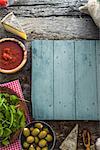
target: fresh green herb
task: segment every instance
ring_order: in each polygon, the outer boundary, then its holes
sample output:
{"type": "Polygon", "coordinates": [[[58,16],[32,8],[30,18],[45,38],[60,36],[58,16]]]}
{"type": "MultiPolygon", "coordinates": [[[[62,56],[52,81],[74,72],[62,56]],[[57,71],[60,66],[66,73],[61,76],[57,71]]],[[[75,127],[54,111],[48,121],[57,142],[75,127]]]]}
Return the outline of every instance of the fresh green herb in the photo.
{"type": "Polygon", "coordinates": [[[16,104],[17,106],[19,102],[19,98],[15,95],[12,95],[4,93],[0,93],[0,144],[4,145],[8,145],[10,142],[11,135],[14,134],[17,130],[25,127],[26,123],[25,115],[24,115],[23,111],[18,108],[16,108],[16,104]]]}

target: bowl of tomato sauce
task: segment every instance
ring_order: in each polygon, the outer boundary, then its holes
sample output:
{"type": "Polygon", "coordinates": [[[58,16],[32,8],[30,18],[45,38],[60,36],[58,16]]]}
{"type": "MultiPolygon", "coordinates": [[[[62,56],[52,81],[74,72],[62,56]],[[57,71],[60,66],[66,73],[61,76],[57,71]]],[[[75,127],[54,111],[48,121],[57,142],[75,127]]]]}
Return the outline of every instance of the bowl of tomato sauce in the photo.
{"type": "Polygon", "coordinates": [[[20,41],[14,38],[4,38],[0,40],[0,72],[10,74],[10,73],[14,73],[18,71],[24,66],[27,61],[27,51],[23,43],[20,41]]]}

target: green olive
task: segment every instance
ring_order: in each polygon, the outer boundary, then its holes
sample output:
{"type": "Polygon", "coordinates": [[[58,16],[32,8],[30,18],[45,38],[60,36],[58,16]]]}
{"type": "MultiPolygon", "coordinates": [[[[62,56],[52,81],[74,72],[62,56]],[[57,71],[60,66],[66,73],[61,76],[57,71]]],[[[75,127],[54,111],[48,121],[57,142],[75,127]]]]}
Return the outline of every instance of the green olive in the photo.
{"type": "Polygon", "coordinates": [[[43,128],[43,131],[47,131],[45,132],[49,133],[49,129],[47,128],[43,128]]]}
{"type": "Polygon", "coordinates": [[[40,150],[42,149],[38,146],[37,145],[36,150],[40,150]]]}
{"type": "Polygon", "coordinates": [[[39,129],[42,129],[43,127],[44,126],[40,123],[35,123],[35,127],[39,129]]]}
{"type": "Polygon", "coordinates": [[[37,136],[40,132],[41,131],[37,128],[33,129],[34,130],[30,133],[34,136],[37,136]]]}
{"type": "Polygon", "coordinates": [[[47,133],[46,131],[41,131],[39,134],[39,138],[42,139],[46,137],[47,133]]]}
{"type": "Polygon", "coordinates": [[[29,150],[35,150],[35,149],[33,145],[30,145],[29,150]]]}
{"type": "Polygon", "coordinates": [[[41,149],[43,150],[49,150],[48,147],[44,147],[44,148],[41,149]]]}
{"type": "Polygon", "coordinates": [[[43,139],[39,141],[39,146],[42,148],[46,146],[47,145],[47,141],[43,139]]]}
{"type": "Polygon", "coordinates": [[[35,143],[37,144],[39,142],[39,138],[37,137],[35,137],[35,143]]]}
{"type": "Polygon", "coordinates": [[[23,130],[23,134],[26,138],[27,137],[30,135],[30,130],[28,128],[24,128],[23,130]]]}
{"type": "Polygon", "coordinates": [[[23,144],[23,148],[27,149],[29,147],[29,143],[25,142],[23,144]]]}
{"type": "Polygon", "coordinates": [[[30,131],[33,131],[34,128],[32,127],[31,126],[30,131]]]}
{"type": "Polygon", "coordinates": [[[53,138],[49,133],[45,139],[49,142],[52,142],[53,138]]]}
{"type": "Polygon", "coordinates": [[[34,142],[34,137],[32,136],[28,136],[26,140],[28,144],[29,143],[30,144],[34,142]]]}

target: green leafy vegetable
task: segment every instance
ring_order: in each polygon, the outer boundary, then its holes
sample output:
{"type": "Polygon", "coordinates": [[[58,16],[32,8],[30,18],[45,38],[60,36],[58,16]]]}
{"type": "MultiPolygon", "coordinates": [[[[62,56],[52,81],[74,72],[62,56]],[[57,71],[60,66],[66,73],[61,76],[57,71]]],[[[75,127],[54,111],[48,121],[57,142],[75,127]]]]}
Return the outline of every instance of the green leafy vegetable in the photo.
{"type": "Polygon", "coordinates": [[[10,129],[13,124],[14,119],[14,115],[11,107],[10,108],[10,115],[11,113],[10,121],[10,125],[9,127],[10,129]]]}
{"type": "Polygon", "coordinates": [[[19,98],[15,95],[11,95],[7,93],[0,93],[0,143],[3,145],[8,145],[10,142],[11,135],[15,133],[18,129],[25,127],[26,123],[26,119],[24,114],[23,111],[17,108],[16,107],[16,106],[19,102],[19,98]]]}
{"type": "Polygon", "coordinates": [[[0,138],[3,134],[3,128],[1,123],[0,126],[0,138]]]}
{"type": "Polygon", "coordinates": [[[9,140],[8,139],[4,139],[3,141],[2,139],[2,144],[6,146],[7,145],[9,144],[9,140]]]}
{"type": "Polygon", "coordinates": [[[19,100],[17,96],[15,95],[11,95],[10,98],[10,100],[13,105],[17,105],[19,102],[19,100]]]}
{"type": "Polygon", "coordinates": [[[8,136],[12,133],[11,129],[7,128],[6,127],[3,135],[3,138],[10,137],[8,136]]]}

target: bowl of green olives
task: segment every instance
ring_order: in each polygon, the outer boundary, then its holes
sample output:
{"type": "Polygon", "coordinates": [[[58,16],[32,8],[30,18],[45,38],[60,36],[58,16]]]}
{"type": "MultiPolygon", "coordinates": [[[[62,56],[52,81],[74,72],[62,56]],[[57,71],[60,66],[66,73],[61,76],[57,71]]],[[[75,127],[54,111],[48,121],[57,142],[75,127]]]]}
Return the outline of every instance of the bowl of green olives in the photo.
{"type": "Polygon", "coordinates": [[[21,132],[20,136],[20,140],[21,144],[23,150],[53,150],[55,145],[56,138],[55,133],[50,125],[42,121],[34,121],[32,122],[27,125],[26,126],[21,132]]]}

